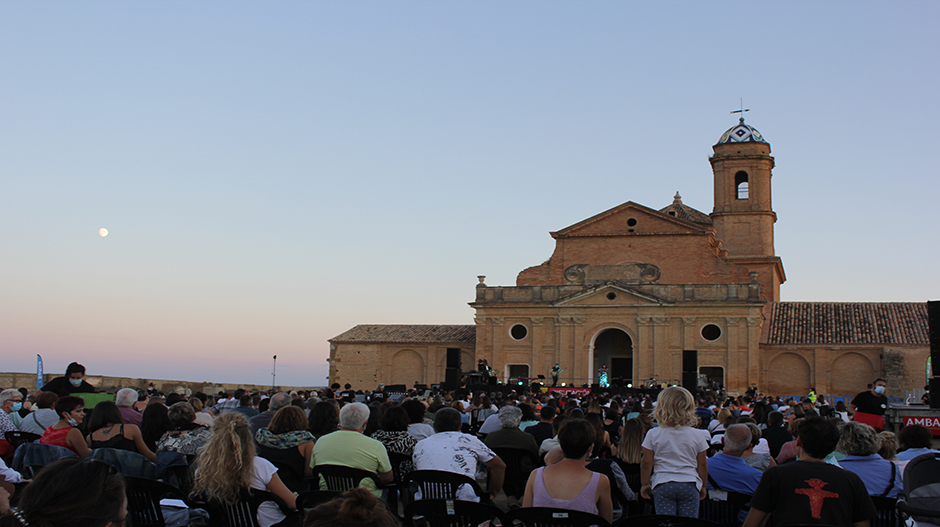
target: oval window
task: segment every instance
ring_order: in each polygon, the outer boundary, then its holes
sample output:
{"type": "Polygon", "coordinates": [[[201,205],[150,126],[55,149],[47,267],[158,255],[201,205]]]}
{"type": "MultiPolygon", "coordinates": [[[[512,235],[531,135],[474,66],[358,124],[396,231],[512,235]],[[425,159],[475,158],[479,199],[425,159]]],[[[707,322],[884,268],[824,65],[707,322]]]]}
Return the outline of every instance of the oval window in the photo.
{"type": "Polygon", "coordinates": [[[714,341],[720,338],[722,333],[720,328],[714,324],[709,324],[702,327],[701,334],[704,339],[708,341],[714,341]]]}

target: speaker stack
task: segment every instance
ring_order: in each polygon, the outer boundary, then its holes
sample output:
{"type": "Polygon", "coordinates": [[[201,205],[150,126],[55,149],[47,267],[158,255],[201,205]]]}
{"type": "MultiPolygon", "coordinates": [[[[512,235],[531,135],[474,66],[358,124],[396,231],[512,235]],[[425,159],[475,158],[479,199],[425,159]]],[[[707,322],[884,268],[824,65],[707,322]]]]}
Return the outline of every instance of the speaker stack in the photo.
{"type": "Polygon", "coordinates": [[[461,355],[461,350],[458,348],[447,348],[447,357],[445,373],[445,380],[441,387],[445,390],[456,390],[459,386],[460,379],[462,374],[461,355]]]}
{"type": "Polygon", "coordinates": [[[927,303],[931,364],[931,376],[929,380],[930,408],[940,408],[940,376],[937,375],[936,369],[940,363],[940,301],[929,301],[927,303]]]}

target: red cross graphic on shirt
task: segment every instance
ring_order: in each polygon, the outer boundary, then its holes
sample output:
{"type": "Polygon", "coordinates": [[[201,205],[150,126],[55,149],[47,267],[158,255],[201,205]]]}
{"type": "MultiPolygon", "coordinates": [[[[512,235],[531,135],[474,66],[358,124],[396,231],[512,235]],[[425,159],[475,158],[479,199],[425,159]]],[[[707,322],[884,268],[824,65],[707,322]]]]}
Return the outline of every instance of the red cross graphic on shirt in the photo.
{"type": "Polygon", "coordinates": [[[808,496],[811,509],[811,514],[814,519],[821,519],[821,509],[825,498],[838,498],[839,494],[822,489],[828,483],[816,477],[806,481],[810,488],[795,489],[794,493],[808,496]]]}

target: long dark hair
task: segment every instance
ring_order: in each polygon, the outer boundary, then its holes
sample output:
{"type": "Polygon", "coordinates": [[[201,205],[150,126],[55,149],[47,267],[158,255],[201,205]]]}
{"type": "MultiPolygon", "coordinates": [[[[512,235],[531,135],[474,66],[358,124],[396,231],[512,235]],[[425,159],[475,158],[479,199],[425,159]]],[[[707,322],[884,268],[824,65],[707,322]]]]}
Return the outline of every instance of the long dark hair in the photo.
{"type": "Polygon", "coordinates": [[[45,466],[23,490],[15,513],[0,517],[0,527],[21,527],[27,524],[31,527],[102,527],[107,524],[124,520],[122,513],[125,497],[124,478],[110,465],[99,461],[72,457],[60,460],[45,466]]]}
{"type": "Polygon", "coordinates": [[[124,423],[123,418],[118,408],[114,402],[110,401],[101,401],[95,406],[91,416],[87,425],[87,432],[90,434],[100,429],[110,425],[120,424],[124,423]]]}
{"type": "Polygon", "coordinates": [[[141,431],[144,442],[152,452],[156,452],[156,442],[165,433],[173,427],[168,415],[168,409],[161,402],[147,405],[142,415],[141,431]]]}
{"type": "Polygon", "coordinates": [[[339,421],[337,408],[333,403],[325,401],[321,401],[312,408],[308,419],[309,431],[317,438],[321,437],[332,432],[336,431],[339,421]]]}

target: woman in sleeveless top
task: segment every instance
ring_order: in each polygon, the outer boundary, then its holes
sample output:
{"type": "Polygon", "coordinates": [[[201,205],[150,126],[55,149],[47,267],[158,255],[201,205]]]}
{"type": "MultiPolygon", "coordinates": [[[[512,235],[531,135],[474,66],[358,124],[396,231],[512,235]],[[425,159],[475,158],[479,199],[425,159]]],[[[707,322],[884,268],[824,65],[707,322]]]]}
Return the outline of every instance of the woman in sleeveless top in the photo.
{"type": "Polygon", "coordinates": [[[45,444],[63,447],[73,451],[80,457],[84,458],[88,455],[89,449],[81,433],[77,428],[84,418],[84,401],[80,398],[72,396],[65,396],[58,399],[55,406],[55,411],[60,417],[59,421],[46,429],[39,442],[45,444]]]}
{"type": "Polygon", "coordinates": [[[156,456],[145,444],[140,430],[136,425],[124,424],[120,411],[113,401],[102,401],[96,405],[91,415],[88,428],[90,432],[86,438],[86,444],[91,448],[111,448],[136,452],[147,457],[151,462],[156,462],[156,456]]]}
{"type": "Polygon", "coordinates": [[[582,511],[601,516],[609,522],[613,520],[610,483],[607,477],[599,473],[593,472],[585,468],[585,462],[595,443],[595,427],[583,419],[567,419],[558,434],[558,439],[564,458],[556,463],[536,470],[529,476],[523,500],[523,507],[551,507],[582,511]]]}

